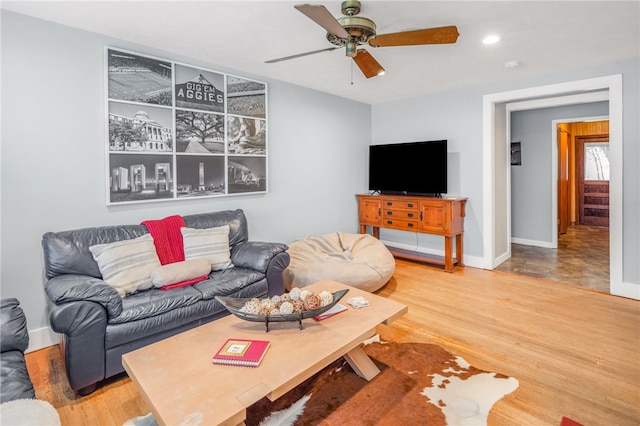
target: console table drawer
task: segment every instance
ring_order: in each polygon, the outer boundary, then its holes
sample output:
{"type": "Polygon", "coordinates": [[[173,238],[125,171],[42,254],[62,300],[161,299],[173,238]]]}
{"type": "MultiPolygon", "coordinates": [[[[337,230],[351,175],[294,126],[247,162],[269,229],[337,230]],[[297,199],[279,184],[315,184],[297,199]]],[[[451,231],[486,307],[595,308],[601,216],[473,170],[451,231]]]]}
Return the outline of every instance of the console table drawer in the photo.
{"type": "Polygon", "coordinates": [[[419,228],[418,224],[418,220],[411,221],[407,220],[398,219],[392,218],[384,218],[383,220],[382,227],[403,230],[410,230],[415,231],[419,228]]]}
{"type": "Polygon", "coordinates": [[[396,200],[394,199],[387,199],[383,201],[383,209],[393,209],[414,210],[419,211],[419,203],[415,201],[396,200]]]}
{"type": "Polygon", "coordinates": [[[414,221],[418,220],[420,215],[418,211],[406,210],[399,210],[395,209],[393,210],[387,209],[383,209],[383,217],[386,219],[402,219],[414,221]]]}

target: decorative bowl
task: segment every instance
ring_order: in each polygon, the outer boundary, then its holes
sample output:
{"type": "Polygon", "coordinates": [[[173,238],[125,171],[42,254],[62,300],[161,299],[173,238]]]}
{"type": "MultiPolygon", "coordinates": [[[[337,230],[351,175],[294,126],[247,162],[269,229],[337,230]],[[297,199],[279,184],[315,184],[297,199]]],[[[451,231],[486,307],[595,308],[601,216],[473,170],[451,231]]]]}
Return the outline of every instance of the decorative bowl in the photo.
{"type": "Polygon", "coordinates": [[[237,317],[247,321],[260,322],[264,322],[267,333],[269,330],[269,322],[292,322],[297,321],[301,330],[302,328],[302,320],[316,316],[330,309],[337,304],[340,299],[350,290],[344,289],[332,293],[333,297],[333,302],[317,309],[288,314],[271,315],[261,314],[252,314],[240,311],[247,301],[253,300],[250,298],[237,298],[218,296],[214,298],[219,301],[225,308],[237,317]]]}

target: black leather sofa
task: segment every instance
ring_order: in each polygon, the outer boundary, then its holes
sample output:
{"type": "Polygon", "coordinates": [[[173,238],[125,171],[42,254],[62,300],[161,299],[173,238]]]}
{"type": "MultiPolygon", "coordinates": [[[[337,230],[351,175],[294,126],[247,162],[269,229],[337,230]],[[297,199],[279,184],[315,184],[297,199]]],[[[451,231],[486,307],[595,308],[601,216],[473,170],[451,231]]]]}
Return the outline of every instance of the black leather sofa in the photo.
{"type": "Polygon", "coordinates": [[[202,229],[230,225],[229,242],[233,268],[212,272],[208,279],[191,286],[172,289],[167,291],[155,288],[134,293],[123,298],[110,286],[102,280],[99,269],[89,250],[89,246],[139,237],[149,232],[144,225],[129,225],[89,228],[44,234],[42,241],[46,278],[45,290],[51,302],[50,323],[53,330],[61,335],[60,347],[63,352],[67,377],[72,388],[81,395],[91,393],[100,381],[123,372],[121,358],[123,354],[227,315],[228,311],[216,300],[214,296],[249,297],[271,296],[284,293],[283,273],[290,262],[286,244],[249,241],[247,220],[243,210],[217,212],[183,216],[186,227],[202,229]]]}
{"type": "Polygon", "coordinates": [[[27,370],[24,353],[28,346],[29,340],[26,319],[17,299],[13,298],[5,298],[0,301],[0,404],[18,399],[35,398],[34,388],[27,370]]]}

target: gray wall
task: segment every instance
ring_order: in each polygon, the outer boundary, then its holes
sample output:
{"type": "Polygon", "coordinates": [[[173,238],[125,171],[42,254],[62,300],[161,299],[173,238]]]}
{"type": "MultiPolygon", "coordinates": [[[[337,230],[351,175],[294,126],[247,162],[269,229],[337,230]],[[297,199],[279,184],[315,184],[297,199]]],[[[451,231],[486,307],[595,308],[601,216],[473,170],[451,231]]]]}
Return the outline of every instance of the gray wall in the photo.
{"type": "MultiPolygon", "coordinates": [[[[483,248],[482,239],[483,208],[482,203],[482,134],[483,96],[501,92],[611,75],[622,74],[623,81],[623,282],[640,286],[640,193],[638,183],[640,179],[640,133],[639,129],[640,103],[640,58],[636,58],[534,78],[519,80],[515,77],[503,83],[465,89],[381,104],[372,106],[373,140],[375,144],[442,138],[450,140],[449,151],[459,153],[456,181],[460,182],[458,193],[450,194],[468,197],[465,224],[465,264],[480,266],[483,248]]],[[[381,230],[381,238],[398,245],[413,246],[422,251],[442,251],[442,239],[425,237],[405,232],[381,230]]]]}
{"type": "Polygon", "coordinates": [[[522,157],[522,166],[511,166],[511,198],[512,238],[517,238],[548,243],[552,243],[552,196],[551,191],[553,168],[557,166],[552,163],[552,139],[553,135],[552,120],[584,117],[609,116],[609,102],[596,102],[594,103],[511,112],[511,142],[521,141],[522,157]]]}
{"type": "MultiPolygon", "coordinates": [[[[430,140],[447,139],[449,155],[448,172],[448,196],[457,196],[470,197],[466,206],[465,231],[465,264],[474,264],[467,256],[481,256],[482,248],[481,196],[482,192],[481,168],[482,154],[481,134],[482,124],[482,97],[476,95],[473,89],[445,93],[376,105],[372,106],[373,144],[378,144],[430,140]],[[470,143],[474,128],[478,129],[478,144],[470,143]],[[478,195],[472,198],[473,193],[478,195]]],[[[382,229],[380,238],[392,244],[407,248],[415,247],[419,250],[434,253],[443,252],[444,248],[443,238],[429,235],[382,229]]]]}
{"type": "Polygon", "coordinates": [[[44,232],[103,225],[138,223],[146,219],[157,219],[170,215],[243,208],[248,217],[251,239],[288,242],[307,235],[337,231],[357,232],[357,206],[354,194],[363,191],[371,132],[371,106],[280,82],[268,80],[268,126],[269,193],[261,195],[248,195],[107,207],[105,203],[105,164],[104,45],[112,46],[265,81],[261,78],[183,57],[20,15],[2,10],[2,58],[1,283],[1,296],[20,298],[31,331],[48,326],[45,302],[41,237],[44,232]]]}

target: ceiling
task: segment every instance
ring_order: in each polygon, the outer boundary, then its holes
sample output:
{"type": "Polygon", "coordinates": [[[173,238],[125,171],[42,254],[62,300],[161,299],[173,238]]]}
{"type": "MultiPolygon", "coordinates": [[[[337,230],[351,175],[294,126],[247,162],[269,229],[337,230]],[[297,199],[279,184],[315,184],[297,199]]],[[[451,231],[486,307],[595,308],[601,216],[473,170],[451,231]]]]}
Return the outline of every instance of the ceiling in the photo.
{"type": "MultiPolygon", "coordinates": [[[[265,65],[267,60],[330,47],[323,29],[292,7],[305,1],[262,1],[2,1],[1,8],[156,48],[255,76],[272,78],[370,104],[374,104],[450,90],[548,74],[564,70],[591,66],[640,55],[640,1],[491,1],[390,1],[362,0],[361,15],[376,22],[378,34],[441,26],[456,25],[460,34],[457,43],[440,45],[366,48],[386,70],[385,75],[366,79],[341,49],[265,65]],[[488,34],[499,34],[501,41],[492,45],[483,45],[482,40],[488,34]],[[504,63],[519,60],[520,67],[505,68],[504,63]]],[[[311,1],[312,4],[322,4],[336,17],[341,16],[339,1],[311,1]]]]}

